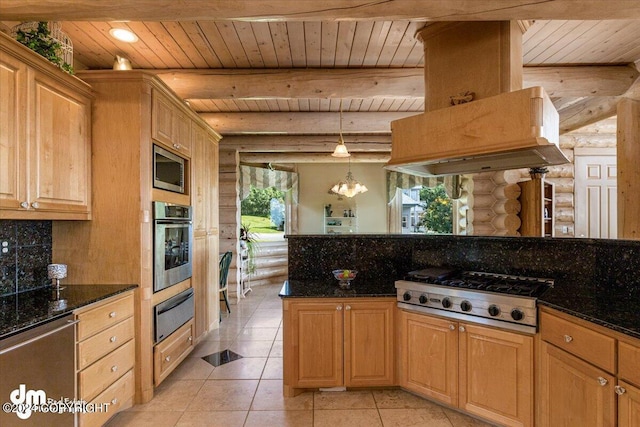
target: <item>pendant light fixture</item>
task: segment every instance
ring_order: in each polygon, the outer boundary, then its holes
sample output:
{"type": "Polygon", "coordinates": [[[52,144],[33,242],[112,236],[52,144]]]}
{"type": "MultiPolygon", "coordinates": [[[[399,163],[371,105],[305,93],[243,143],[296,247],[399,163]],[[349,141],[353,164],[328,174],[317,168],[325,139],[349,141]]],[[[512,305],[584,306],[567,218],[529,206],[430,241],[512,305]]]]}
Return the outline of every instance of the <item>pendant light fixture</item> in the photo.
{"type": "Polygon", "coordinates": [[[349,169],[345,181],[341,181],[336,184],[332,187],[330,191],[339,195],[345,196],[349,198],[353,197],[358,194],[364,193],[368,190],[366,186],[355,179],[352,174],[350,168],[350,158],[349,161],[349,169]]]}
{"type": "Polygon", "coordinates": [[[338,143],[334,151],[331,155],[334,157],[350,157],[350,153],[348,151],[343,139],[342,132],[342,98],[340,101],[340,130],[338,143]]]}

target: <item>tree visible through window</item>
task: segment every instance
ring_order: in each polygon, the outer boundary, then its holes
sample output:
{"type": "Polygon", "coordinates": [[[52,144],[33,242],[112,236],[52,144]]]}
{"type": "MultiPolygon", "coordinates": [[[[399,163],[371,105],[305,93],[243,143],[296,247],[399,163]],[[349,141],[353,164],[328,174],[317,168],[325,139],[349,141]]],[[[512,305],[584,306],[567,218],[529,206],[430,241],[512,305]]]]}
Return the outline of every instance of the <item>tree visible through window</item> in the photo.
{"type": "Polygon", "coordinates": [[[445,192],[444,185],[441,184],[435,187],[423,187],[420,191],[420,198],[423,211],[419,223],[424,229],[426,233],[452,233],[453,229],[452,218],[453,214],[452,207],[452,202],[445,192]]]}

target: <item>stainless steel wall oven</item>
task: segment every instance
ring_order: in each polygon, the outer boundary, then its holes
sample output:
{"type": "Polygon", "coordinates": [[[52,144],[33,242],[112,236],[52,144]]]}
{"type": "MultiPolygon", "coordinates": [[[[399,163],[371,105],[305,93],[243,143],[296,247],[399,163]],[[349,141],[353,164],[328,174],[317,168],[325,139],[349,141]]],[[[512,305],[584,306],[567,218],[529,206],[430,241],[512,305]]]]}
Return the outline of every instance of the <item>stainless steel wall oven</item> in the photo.
{"type": "Polygon", "coordinates": [[[191,277],[192,273],[192,267],[193,249],[192,244],[193,240],[192,207],[160,202],[154,202],[154,292],[170,287],[191,277]]]}

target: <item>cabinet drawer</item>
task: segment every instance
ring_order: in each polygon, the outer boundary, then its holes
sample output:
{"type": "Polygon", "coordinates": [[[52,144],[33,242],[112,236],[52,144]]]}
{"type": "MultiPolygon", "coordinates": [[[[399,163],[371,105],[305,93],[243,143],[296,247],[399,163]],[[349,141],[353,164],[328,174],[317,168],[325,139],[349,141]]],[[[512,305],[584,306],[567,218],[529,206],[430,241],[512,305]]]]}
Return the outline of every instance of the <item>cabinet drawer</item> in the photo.
{"type": "Polygon", "coordinates": [[[79,382],[79,396],[84,400],[93,400],[94,397],[112,384],[125,373],[133,368],[135,357],[135,348],[134,341],[132,340],[122,346],[85,369],[78,374],[79,382]]]}
{"type": "Polygon", "coordinates": [[[79,414],[79,427],[90,427],[101,426],[111,417],[124,408],[124,405],[131,406],[134,393],[134,380],[133,371],[131,370],[97,396],[91,403],[96,408],[102,408],[101,411],[82,413],[79,414]],[[106,404],[110,405],[105,408],[106,404]]]}
{"type": "Polygon", "coordinates": [[[127,296],[114,301],[105,303],[97,307],[81,313],[77,315],[79,322],[77,326],[77,340],[81,341],[96,333],[112,326],[133,315],[134,310],[133,301],[133,293],[127,296]]]}
{"type": "Polygon", "coordinates": [[[619,341],[618,354],[618,367],[619,371],[618,374],[621,379],[628,381],[640,387],[640,343],[633,344],[627,342],[619,341]]]}
{"type": "Polygon", "coordinates": [[[540,330],[542,339],[579,357],[611,373],[615,373],[615,352],[616,340],[613,338],[561,318],[557,317],[545,312],[541,312],[540,320],[541,324],[540,330]]]}
{"type": "Polygon", "coordinates": [[[120,346],[134,337],[134,321],[132,316],[125,320],[79,343],[78,344],[78,369],[83,369],[120,346]]]}
{"type": "Polygon", "coordinates": [[[193,348],[193,319],[184,325],[163,341],[154,348],[154,381],[156,386],[160,384],[185,357],[190,353],[193,348]]]}

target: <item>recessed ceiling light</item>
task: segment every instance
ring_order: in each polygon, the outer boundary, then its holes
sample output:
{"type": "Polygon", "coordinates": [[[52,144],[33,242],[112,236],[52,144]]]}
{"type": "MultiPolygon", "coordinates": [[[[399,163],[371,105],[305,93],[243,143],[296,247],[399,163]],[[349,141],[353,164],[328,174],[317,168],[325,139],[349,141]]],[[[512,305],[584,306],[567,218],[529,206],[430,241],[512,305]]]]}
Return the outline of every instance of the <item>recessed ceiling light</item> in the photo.
{"type": "Polygon", "coordinates": [[[109,32],[111,36],[118,40],[129,43],[133,43],[139,40],[137,35],[130,31],[125,29],[119,28],[112,28],[109,32]]]}

